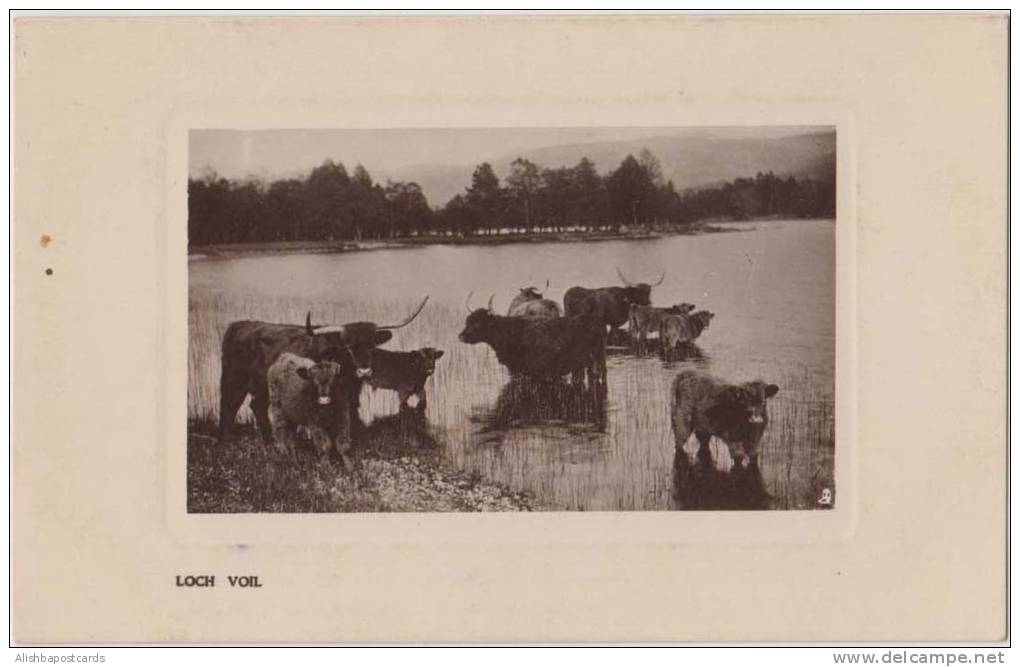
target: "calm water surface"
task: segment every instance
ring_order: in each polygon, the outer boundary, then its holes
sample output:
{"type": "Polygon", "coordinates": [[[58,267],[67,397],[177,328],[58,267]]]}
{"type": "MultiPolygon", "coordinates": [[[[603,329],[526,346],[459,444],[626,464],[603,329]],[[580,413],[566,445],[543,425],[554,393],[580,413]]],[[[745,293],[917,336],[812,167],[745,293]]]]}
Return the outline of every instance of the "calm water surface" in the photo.
{"type": "MultiPolygon", "coordinates": [[[[424,247],[343,254],[270,256],[190,262],[192,382],[211,384],[219,373],[217,334],[198,337],[195,322],[210,320],[216,333],[242,316],[297,323],[304,308],[342,320],[399,321],[425,293],[431,297],[423,316],[394,336],[390,349],[412,349],[428,345],[446,350],[429,385],[428,428],[454,464],[527,492],[553,507],[594,510],[678,508],[668,407],[670,382],[680,370],[695,365],[734,382],[759,378],[781,385],[780,394],[770,402],[771,423],[763,443],[762,479],[777,508],[811,507],[820,488],[832,485],[831,445],[835,327],[835,223],[831,221],[774,221],[731,225],[735,232],[634,241],[424,247]],[[547,296],[562,303],[563,293],[573,285],[596,287],[618,284],[616,266],[632,280],[653,282],[665,268],[666,280],[653,290],[653,304],[665,305],[687,301],[717,314],[698,342],[700,356],[666,365],[655,356],[613,355],[609,361],[609,389],[603,420],[585,420],[555,392],[536,392],[513,384],[487,345],[468,346],[456,340],[466,317],[465,299],[472,290],[478,308],[494,293],[496,311],[504,313],[517,288],[551,282],[547,296]]],[[[396,412],[396,399],[387,392],[365,392],[363,410],[366,417],[396,412]]],[[[189,398],[190,417],[204,416],[215,407],[212,397],[204,401],[197,393],[189,398]]]]}

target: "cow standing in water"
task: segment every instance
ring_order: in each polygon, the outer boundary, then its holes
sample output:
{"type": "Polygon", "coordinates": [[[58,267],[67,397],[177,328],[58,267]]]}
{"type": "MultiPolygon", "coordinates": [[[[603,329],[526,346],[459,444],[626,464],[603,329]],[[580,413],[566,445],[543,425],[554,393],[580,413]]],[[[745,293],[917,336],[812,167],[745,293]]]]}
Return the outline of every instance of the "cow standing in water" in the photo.
{"type": "Polygon", "coordinates": [[[675,445],[675,456],[687,456],[682,450],[690,436],[695,434],[699,443],[698,458],[704,465],[713,465],[709,440],[714,436],[726,442],[735,465],[757,469],[759,456],[758,445],[768,424],[766,401],[778,392],[778,386],[760,381],[731,384],[699,371],[688,370],[678,374],[672,385],[671,419],[675,445]]]}
{"type": "Polygon", "coordinates": [[[639,354],[643,351],[649,333],[655,333],[658,337],[660,334],[660,325],[663,318],[669,315],[677,315],[684,316],[692,312],[696,306],[688,303],[682,303],[666,308],[650,306],[643,306],[632,304],[630,308],[629,329],[632,343],[639,354]]]}
{"type": "Polygon", "coordinates": [[[617,273],[626,286],[622,287],[609,287],[590,289],[576,286],[569,289],[564,296],[564,312],[566,317],[584,316],[600,322],[610,327],[610,337],[630,319],[630,305],[649,306],[652,288],[661,284],[665,276],[665,270],[655,284],[639,283],[630,283],[617,268],[617,273]]]}
{"type": "Polygon", "coordinates": [[[662,353],[664,359],[669,360],[678,352],[682,352],[685,347],[691,347],[693,343],[709,325],[715,314],[709,311],[704,310],[685,315],[668,315],[663,317],[660,324],[660,345],[662,353]]]}
{"type": "Polygon", "coordinates": [[[269,391],[267,375],[269,368],[285,352],[316,361],[328,360],[335,361],[343,367],[350,393],[346,403],[352,424],[359,424],[358,407],[362,380],[371,374],[371,360],[373,348],[392,339],[392,330],[406,326],[421,312],[427,301],[427,296],[412,314],[398,325],[380,325],[370,322],[358,322],[336,326],[312,326],[309,312],[304,326],[278,324],[255,321],[240,321],[232,323],[224,334],[222,345],[222,370],[220,388],[220,439],[224,438],[234,423],[238,411],[248,395],[252,397],[251,405],[259,431],[267,444],[272,440],[269,416],[269,391]]]}
{"type": "Polygon", "coordinates": [[[426,402],[425,384],[435,371],[435,362],[444,355],[444,350],[426,347],[410,352],[399,352],[381,349],[374,350],[372,361],[372,374],[366,380],[369,385],[375,389],[388,389],[398,392],[401,413],[413,407],[423,413],[427,407],[426,402]],[[412,397],[416,402],[415,406],[410,404],[412,397]]]}
{"type": "MultiPolygon", "coordinates": [[[[511,302],[507,315],[511,317],[521,317],[531,319],[553,319],[563,316],[558,304],[552,300],[544,298],[544,292],[540,292],[534,287],[521,288],[519,293],[511,302]]],[[[548,279],[545,287],[546,291],[550,285],[548,279]]]]}
{"type": "Polygon", "coordinates": [[[587,374],[589,388],[604,393],[606,380],[606,331],[600,321],[587,317],[566,317],[555,319],[533,320],[495,315],[490,298],[488,307],[470,311],[459,337],[462,342],[470,344],[485,342],[493,349],[499,362],[507,367],[512,376],[522,375],[542,379],[558,379],[570,373],[575,385],[580,385],[587,374]]]}

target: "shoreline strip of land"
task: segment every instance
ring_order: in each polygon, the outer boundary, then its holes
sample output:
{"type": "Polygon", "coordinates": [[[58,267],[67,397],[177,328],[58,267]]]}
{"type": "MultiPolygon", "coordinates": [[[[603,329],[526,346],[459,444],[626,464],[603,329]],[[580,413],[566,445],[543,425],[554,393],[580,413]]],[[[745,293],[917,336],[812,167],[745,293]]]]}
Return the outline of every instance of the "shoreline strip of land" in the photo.
{"type": "Polygon", "coordinates": [[[577,231],[510,233],[460,236],[456,235],[428,235],[401,237],[389,239],[293,241],[215,244],[200,246],[189,246],[188,255],[190,260],[265,255],[300,254],[334,254],[385,249],[413,248],[436,245],[496,245],[530,243],[565,243],[631,240],[655,240],[670,236],[694,235],[742,231],[736,228],[719,225],[760,221],[722,221],[665,227],[587,232],[577,231]]]}

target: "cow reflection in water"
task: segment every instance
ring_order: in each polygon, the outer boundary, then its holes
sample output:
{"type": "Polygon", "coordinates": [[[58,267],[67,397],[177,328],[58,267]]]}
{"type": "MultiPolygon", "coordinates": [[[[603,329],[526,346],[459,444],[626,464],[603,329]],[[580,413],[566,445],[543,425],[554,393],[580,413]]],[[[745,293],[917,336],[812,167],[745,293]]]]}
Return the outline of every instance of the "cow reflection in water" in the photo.
{"type": "MultiPolygon", "coordinates": [[[[360,466],[360,459],[367,456],[389,458],[411,454],[418,457],[438,458],[442,450],[441,444],[436,438],[422,411],[408,411],[374,418],[369,425],[364,426],[357,448],[351,451],[354,469],[360,466]]],[[[296,452],[300,461],[312,462],[320,460],[315,448],[306,431],[302,429],[295,440],[296,452]]],[[[340,460],[334,451],[329,453],[328,460],[350,466],[350,462],[340,460]]]]}
{"type": "Polygon", "coordinates": [[[771,500],[759,467],[734,465],[728,471],[717,468],[714,463],[702,460],[681,449],[675,452],[673,468],[673,487],[672,492],[673,508],[680,510],[770,510],[771,500]]]}
{"type": "Polygon", "coordinates": [[[362,453],[369,452],[380,455],[406,454],[410,452],[420,455],[438,454],[441,449],[440,443],[436,440],[422,411],[415,410],[374,418],[370,425],[366,428],[362,453]]]}
{"type": "Polygon", "coordinates": [[[502,389],[491,411],[487,415],[489,428],[502,430],[510,428],[559,422],[571,424],[583,423],[594,424],[599,431],[604,431],[606,423],[605,388],[598,385],[593,389],[558,379],[537,379],[519,376],[511,379],[502,389]]]}
{"type": "Polygon", "coordinates": [[[665,368],[672,368],[676,362],[682,362],[687,361],[694,362],[698,368],[702,368],[707,367],[709,359],[700,346],[693,342],[686,342],[678,345],[674,348],[668,356],[663,356],[663,363],[665,368]]]}

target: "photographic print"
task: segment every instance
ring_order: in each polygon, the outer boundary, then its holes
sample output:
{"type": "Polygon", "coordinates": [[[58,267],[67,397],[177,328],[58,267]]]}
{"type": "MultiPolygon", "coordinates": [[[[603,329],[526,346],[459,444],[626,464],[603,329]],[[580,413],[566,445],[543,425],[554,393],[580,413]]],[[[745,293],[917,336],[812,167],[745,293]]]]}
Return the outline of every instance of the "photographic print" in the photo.
{"type": "Polygon", "coordinates": [[[762,126],[756,127],[311,130],[192,130],[189,134],[188,231],[189,322],[187,496],[189,513],[403,512],[830,509],[836,502],[834,459],[836,128],[829,126],[762,126]]]}

